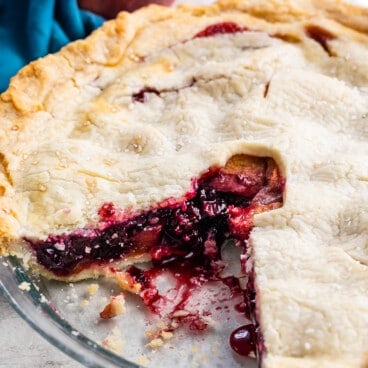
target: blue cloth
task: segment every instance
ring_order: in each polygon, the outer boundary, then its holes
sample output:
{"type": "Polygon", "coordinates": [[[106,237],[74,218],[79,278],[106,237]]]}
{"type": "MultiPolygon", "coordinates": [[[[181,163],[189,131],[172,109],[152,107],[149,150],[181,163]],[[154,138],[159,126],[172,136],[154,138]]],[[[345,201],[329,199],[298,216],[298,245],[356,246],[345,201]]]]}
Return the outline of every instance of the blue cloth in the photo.
{"type": "Polygon", "coordinates": [[[0,0],[0,92],[4,91],[8,86],[10,77],[14,75],[23,66],[33,60],[60,49],[64,45],[71,41],[85,37],[94,29],[98,27],[103,23],[104,19],[90,12],[82,10],[78,8],[77,0],[0,0]]]}

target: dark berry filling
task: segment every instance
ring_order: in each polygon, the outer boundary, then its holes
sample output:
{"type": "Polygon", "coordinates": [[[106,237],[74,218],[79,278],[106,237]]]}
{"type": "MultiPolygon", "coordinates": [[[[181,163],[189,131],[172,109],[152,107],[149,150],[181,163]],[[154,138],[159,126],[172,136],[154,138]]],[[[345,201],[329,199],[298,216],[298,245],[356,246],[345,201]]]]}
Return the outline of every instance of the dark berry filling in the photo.
{"type": "Polygon", "coordinates": [[[221,22],[223,23],[218,23],[211,25],[207,27],[203,30],[197,33],[194,38],[200,38],[213,36],[219,34],[227,34],[232,33],[243,32],[249,30],[245,27],[242,27],[237,24],[233,22],[221,22]]]}
{"type": "Polygon", "coordinates": [[[148,87],[141,89],[140,91],[134,94],[133,94],[132,98],[133,102],[138,102],[142,103],[146,102],[147,98],[147,96],[145,96],[149,93],[152,93],[156,95],[160,95],[161,92],[156,89],[148,87]]]}
{"type": "Polygon", "coordinates": [[[271,81],[268,81],[265,86],[263,96],[265,98],[267,98],[269,92],[270,82],[271,81]]]}
{"type": "Polygon", "coordinates": [[[163,93],[176,92],[178,92],[183,89],[193,87],[196,82],[195,78],[191,79],[188,84],[178,88],[169,89],[165,89],[159,90],[155,88],[148,86],[143,87],[142,89],[132,95],[132,102],[136,102],[143,103],[147,102],[147,98],[149,94],[153,94],[154,95],[159,96],[163,93]]]}
{"type": "Polygon", "coordinates": [[[329,46],[329,41],[334,39],[337,37],[329,31],[319,26],[315,25],[310,25],[306,27],[306,34],[315,41],[321,45],[321,46],[326,52],[329,56],[333,56],[333,54],[329,46]]]}
{"type": "Polygon", "coordinates": [[[220,258],[219,249],[224,240],[230,236],[240,239],[246,239],[253,225],[253,217],[255,213],[281,205],[283,184],[281,177],[273,160],[253,158],[238,168],[241,156],[235,156],[226,167],[218,169],[212,169],[199,179],[195,192],[191,193],[189,198],[179,203],[168,205],[160,205],[120,222],[116,220],[116,210],[112,204],[107,203],[100,208],[99,213],[106,225],[101,229],[85,232],[81,231],[68,235],[56,236],[50,235],[46,241],[29,241],[36,254],[38,262],[57,276],[66,276],[77,273],[86,268],[124,259],[129,256],[150,253],[154,263],[159,263],[163,266],[182,263],[198,264],[202,266],[210,265],[212,261],[220,258]]]}
{"type": "MultiPolygon", "coordinates": [[[[256,297],[253,278],[250,274],[246,288],[242,291],[238,278],[232,277],[223,278],[219,276],[225,265],[221,258],[221,246],[226,239],[234,238],[239,246],[245,247],[250,232],[253,226],[253,218],[255,214],[280,207],[285,183],[274,161],[269,158],[259,158],[242,155],[235,155],[221,168],[212,168],[198,179],[193,181],[193,190],[181,199],[170,198],[151,209],[129,217],[118,209],[111,203],[105,203],[98,211],[101,223],[99,228],[92,230],[82,230],[73,234],[58,236],[50,235],[46,241],[29,241],[40,264],[59,277],[69,276],[90,267],[101,266],[133,256],[149,253],[154,267],[144,271],[132,265],[124,272],[132,278],[132,283],[141,285],[139,295],[152,312],[160,314],[163,307],[171,302],[168,298],[160,294],[154,282],[157,275],[164,270],[171,272],[181,293],[170,312],[176,322],[185,323],[193,330],[201,330],[207,327],[206,321],[197,313],[182,314],[191,292],[209,280],[222,281],[230,290],[232,296],[244,294],[244,302],[236,308],[250,319],[253,324],[240,327],[231,335],[230,344],[237,353],[246,355],[257,350],[261,353],[264,349],[255,314],[256,297]]],[[[112,273],[121,271],[110,268],[112,273]]]]}

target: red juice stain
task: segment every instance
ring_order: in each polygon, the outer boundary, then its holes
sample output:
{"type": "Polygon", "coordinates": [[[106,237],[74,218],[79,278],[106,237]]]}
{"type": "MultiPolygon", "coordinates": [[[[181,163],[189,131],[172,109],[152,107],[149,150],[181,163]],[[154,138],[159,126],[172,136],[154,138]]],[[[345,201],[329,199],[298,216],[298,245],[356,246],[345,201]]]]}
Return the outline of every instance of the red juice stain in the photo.
{"type": "Polygon", "coordinates": [[[239,302],[241,303],[236,304],[234,307],[236,311],[242,314],[245,314],[246,310],[246,304],[243,302],[239,302]]]}
{"type": "Polygon", "coordinates": [[[98,212],[99,217],[100,215],[100,220],[106,222],[111,221],[114,219],[116,212],[116,211],[115,207],[113,203],[109,202],[110,203],[106,203],[101,206],[98,212]]]}
{"type": "Polygon", "coordinates": [[[221,278],[220,279],[230,290],[232,296],[239,294],[241,291],[240,283],[238,278],[234,276],[227,276],[229,277],[221,278]]]}

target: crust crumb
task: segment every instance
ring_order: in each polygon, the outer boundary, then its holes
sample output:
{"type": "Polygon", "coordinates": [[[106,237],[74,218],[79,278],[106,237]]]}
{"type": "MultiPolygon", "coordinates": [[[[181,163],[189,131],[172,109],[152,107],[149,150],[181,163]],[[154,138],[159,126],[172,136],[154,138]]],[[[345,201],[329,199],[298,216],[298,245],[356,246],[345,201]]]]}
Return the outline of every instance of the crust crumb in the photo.
{"type": "Polygon", "coordinates": [[[173,338],[174,335],[173,332],[176,328],[173,328],[173,327],[170,320],[170,322],[165,321],[161,321],[157,323],[156,328],[153,329],[146,332],[146,337],[152,341],[156,339],[168,340],[173,338]]]}
{"type": "Polygon", "coordinates": [[[121,338],[121,334],[119,329],[116,327],[112,329],[112,330],[106,338],[102,341],[102,345],[109,350],[115,353],[119,354],[122,352],[123,342],[121,338]]]}
{"type": "Polygon", "coordinates": [[[152,340],[146,345],[149,347],[153,349],[161,347],[164,345],[164,341],[160,338],[156,338],[152,340]]]}
{"type": "Polygon", "coordinates": [[[30,283],[23,281],[25,282],[23,282],[20,284],[19,284],[18,288],[23,291],[30,291],[31,287],[30,289],[30,283]]]}
{"type": "Polygon", "coordinates": [[[146,356],[142,355],[141,357],[137,358],[136,363],[141,366],[146,366],[148,365],[150,361],[149,360],[146,356]]]}
{"type": "Polygon", "coordinates": [[[101,319],[109,319],[125,313],[125,298],[123,293],[118,294],[120,295],[110,297],[110,299],[109,303],[108,303],[100,314],[101,319]]]}
{"type": "Polygon", "coordinates": [[[172,338],[173,337],[173,333],[168,331],[163,331],[161,332],[161,336],[164,340],[168,340],[172,338]]]}
{"type": "Polygon", "coordinates": [[[99,288],[99,285],[95,283],[91,284],[87,286],[87,291],[90,296],[92,296],[96,294],[99,288]]]}
{"type": "Polygon", "coordinates": [[[191,313],[185,310],[177,310],[179,311],[175,311],[172,315],[172,317],[178,318],[183,317],[187,317],[191,313]]]}
{"type": "Polygon", "coordinates": [[[107,276],[116,280],[121,288],[134,294],[139,294],[140,290],[141,292],[142,285],[134,280],[129,273],[122,271],[112,271],[114,272],[110,272],[107,276]]]}
{"type": "Polygon", "coordinates": [[[84,299],[81,301],[81,306],[84,308],[88,306],[90,302],[88,301],[90,300],[84,299]]]}

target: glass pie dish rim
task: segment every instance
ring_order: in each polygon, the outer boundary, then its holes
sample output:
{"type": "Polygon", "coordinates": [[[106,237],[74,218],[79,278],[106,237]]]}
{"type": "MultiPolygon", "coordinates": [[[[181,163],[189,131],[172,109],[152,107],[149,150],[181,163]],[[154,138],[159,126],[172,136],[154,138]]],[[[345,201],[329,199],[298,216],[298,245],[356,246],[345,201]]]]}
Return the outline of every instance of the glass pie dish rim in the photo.
{"type": "Polygon", "coordinates": [[[26,322],[42,337],[65,354],[87,367],[100,368],[106,368],[106,366],[113,368],[139,368],[140,366],[121,357],[105,348],[89,338],[75,328],[58,313],[52,306],[52,302],[47,300],[33,281],[31,276],[23,267],[18,259],[12,256],[0,257],[0,292],[6,300],[22,319],[26,322]],[[20,285],[25,285],[26,290],[21,290],[20,285]]]}

